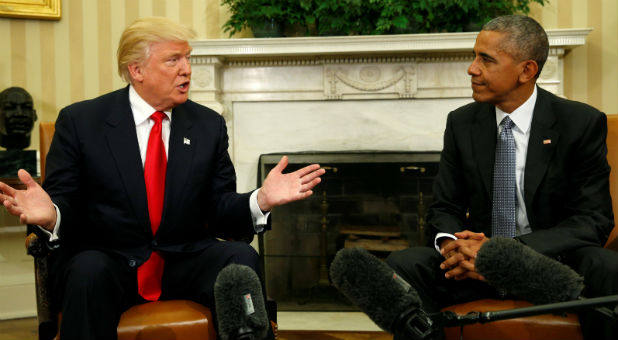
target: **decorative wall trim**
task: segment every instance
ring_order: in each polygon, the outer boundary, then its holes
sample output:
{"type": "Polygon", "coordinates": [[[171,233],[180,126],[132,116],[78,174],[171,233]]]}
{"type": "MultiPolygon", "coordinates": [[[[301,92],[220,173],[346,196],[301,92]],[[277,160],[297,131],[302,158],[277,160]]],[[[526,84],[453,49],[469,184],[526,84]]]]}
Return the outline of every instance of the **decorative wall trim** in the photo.
{"type": "MultiPolygon", "coordinates": [[[[275,56],[311,56],[325,54],[380,54],[432,52],[440,51],[445,52],[471,52],[478,32],[455,33],[408,34],[400,35],[313,37],[277,38],[216,39],[192,41],[193,55],[200,55],[223,56],[227,58],[275,56]]],[[[587,36],[593,30],[587,27],[580,29],[559,29],[547,30],[550,46],[557,47],[570,48],[584,44],[587,36]]]]}

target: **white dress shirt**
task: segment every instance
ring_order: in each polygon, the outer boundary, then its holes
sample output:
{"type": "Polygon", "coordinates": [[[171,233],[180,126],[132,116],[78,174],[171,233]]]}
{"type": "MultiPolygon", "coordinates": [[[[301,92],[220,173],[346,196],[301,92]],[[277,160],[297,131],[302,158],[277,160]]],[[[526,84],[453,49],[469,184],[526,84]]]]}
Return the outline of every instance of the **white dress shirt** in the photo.
{"type": "MultiPolygon", "coordinates": [[[[517,199],[518,205],[516,215],[517,224],[516,235],[523,235],[531,232],[527,215],[524,198],[524,180],[525,166],[532,119],[537,96],[537,89],[535,85],[532,95],[521,105],[511,113],[506,113],[496,107],[495,109],[496,123],[498,129],[496,138],[498,138],[502,128],[499,124],[507,114],[515,124],[512,130],[515,142],[516,152],[516,179],[517,199]]],[[[438,239],[445,237],[454,239],[458,239],[454,235],[441,232],[436,235],[434,242],[435,248],[440,251],[438,239]]]]}
{"type": "MultiPolygon", "coordinates": [[[[140,97],[132,85],[129,88],[129,100],[135,123],[139,148],[142,161],[142,166],[145,162],[146,154],[150,131],[155,122],[149,118],[156,110],[140,97]]],[[[256,189],[250,196],[249,204],[254,228],[257,233],[262,232],[269,216],[270,212],[263,213],[259,207],[257,200],[257,194],[260,189],[256,189]]],[[[164,111],[167,118],[162,121],[162,137],[165,149],[166,155],[169,155],[169,140],[172,116],[172,111],[164,111]]],[[[50,232],[42,228],[40,228],[50,236],[50,241],[56,241],[60,238],[58,234],[61,220],[61,213],[57,206],[54,204],[56,210],[57,216],[56,224],[52,232],[50,232]]]]}

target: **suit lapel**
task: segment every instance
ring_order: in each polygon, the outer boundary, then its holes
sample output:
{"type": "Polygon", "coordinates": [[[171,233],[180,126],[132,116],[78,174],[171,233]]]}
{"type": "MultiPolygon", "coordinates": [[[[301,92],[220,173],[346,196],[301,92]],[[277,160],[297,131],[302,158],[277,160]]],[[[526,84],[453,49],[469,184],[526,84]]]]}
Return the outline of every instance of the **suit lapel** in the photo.
{"type": "Polygon", "coordinates": [[[485,186],[486,192],[491,199],[491,191],[493,175],[493,171],[495,156],[495,150],[497,131],[495,116],[495,110],[493,106],[483,104],[477,115],[475,124],[470,132],[472,137],[474,150],[473,154],[476,158],[478,162],[479,170],[485,186]]]}
{"type": "Polygon", "coordinates": [[[150,224],[143,171],[143,167],[139,150],[135,125],[128,97],[128,86],[125,91],[120,91],[117,101],[110,109],[110,113],[106,121],[105,132],[110,149],[113,156],[120,176],[126,190],[127,196],[141,225],[150,230],[150,224]]]}
{"type": "Polygon", "coordinates": [[[561,134],[552,128],[556,121],[556,118],[551,108],[549,101],[550,94],[538,87],[538,96],[533,115],[529,140],[524,178],[524,198],[527,210],[531,211],[531,204],[537,190],[544,176],[550,161],[554,153],[561,134]]]}
{"type": "Polygon", "coordinates": [[[189,184],[187,183],[192,168],[193,154],[193,149],[197,141],[191,131],[192,123],[185,111],[184,106],[181,105],[173,110],[169,141],[168,158],[164,207],[162,219],[162,226],[165,222],[166,212],[174,202],[181,202],[182,192],[189,184]]]}

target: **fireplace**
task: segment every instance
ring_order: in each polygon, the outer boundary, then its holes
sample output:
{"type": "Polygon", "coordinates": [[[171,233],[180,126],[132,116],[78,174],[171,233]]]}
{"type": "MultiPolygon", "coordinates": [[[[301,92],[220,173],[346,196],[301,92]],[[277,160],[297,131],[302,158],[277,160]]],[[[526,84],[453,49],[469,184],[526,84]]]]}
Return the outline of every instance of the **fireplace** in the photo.
{"type": "MultiPolygon", "coordinates": [[[[289,172],[318,161],[326,172],[311,198],[276,208],[272,214],[272,229],[259,237],[259,248],[264,272],[267,294],[277,301],[279,310],[284,311],[293,310],[314,311],[355,309],[330,284],[328,273],[330,263],[338,250],[342,248],[357,247],[365,248],[380,257],[386,257],[390,252],[426,243],[424,218],[427,202],[432,200],[432,183],[438,169],[439,153],[426,152],[358,151],[354,152],[316,152],[286,153],[290,159],[289,172]]],[[[283,154],[275,153],[260,156],[258,172],[258,186],[268,172],[279,160],[283,154]]]]}

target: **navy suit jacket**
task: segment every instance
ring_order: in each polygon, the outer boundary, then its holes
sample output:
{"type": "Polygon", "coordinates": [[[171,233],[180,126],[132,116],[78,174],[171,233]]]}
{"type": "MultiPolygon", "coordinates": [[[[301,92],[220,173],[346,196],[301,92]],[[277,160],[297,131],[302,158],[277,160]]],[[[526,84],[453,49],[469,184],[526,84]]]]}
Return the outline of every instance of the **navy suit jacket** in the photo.
{"type": "MultiPolygon", "coordinates": [[[[603,246],[613,226],[613,217],[609,185],[609,166],[606,159],[607,149],[606,145],[607,125],[606,115],[588,105],[560,98],[538,87],[538,95],[532,119],[524,177],[524,199],[532,233],[518,237],[523,242],[540,252],[553,257],[568,255],[569,251],[585,246],[603,246]]],[[[452,233],[466,229],[484,233],[491,238],[491,219],[492,183],[497,131],[494,105],[475,102],[459,108],[448,115],[439,170],[434,186],[434,202],[429,209],[427,219],[432,235],[431,242],[438,232],[452,233]]]]}
{"type": "Polygon", "coordinates": [[[154,249],[170,252],[194,252],[205,248],[219,237],[235,237],[254,233],[249,204],[250,193],[236,194],[236,178],[234,168],[228,153],[228,138],[224,119],[217,113],[190,100],[172,110],[164,204],[161,224],[154,238],[150,227],[142,162],[139,150],[135,125],[129,101],[128,87],[93,99],[73,104],[61,110],[57,119],[55,133],[48,155],[44,187],[61,211],[60,240],[60,252],[66,256],[85,249],[97,249],[121,255],[133,266],[142,264],[154,249]]]}

